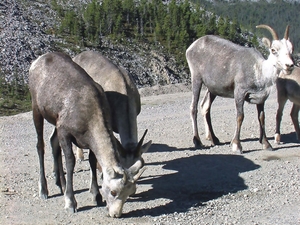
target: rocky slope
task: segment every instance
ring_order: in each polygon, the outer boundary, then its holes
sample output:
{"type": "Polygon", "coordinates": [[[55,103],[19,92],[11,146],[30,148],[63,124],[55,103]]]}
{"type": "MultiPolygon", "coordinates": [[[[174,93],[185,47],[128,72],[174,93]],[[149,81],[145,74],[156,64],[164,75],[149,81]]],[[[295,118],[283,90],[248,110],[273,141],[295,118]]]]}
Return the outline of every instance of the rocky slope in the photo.
{"type": "MultiPolygon", "coordinates": [[[[2,0],[0,3],[0,41],[1,50],[0,57],[0,66],[1,64],[0,76],[9,82],[15,79],[27,82],[28,78],[28,70],[31,62],[39,56],[50,51],[62,51],[74,56],[78,52],[85,50],[77,46],[72,46],[73,51],[67,46],[71,46],[59,37],[55,36],[54,28],[58,25],[59,21],[56,20],[56,12],[51,9],[51,1],[32,1],[10,0],[2,0]]],[[[174,59],[163,54],[163,48],[151,49],[147,43],[136,43],[131,40],[120,40],[119,43],[112,43],[103,36],[103,46],[101,52],[117,64],[123,66],[131,73],[135,80],[138,87],[142,87],[178,83],[189,83],[189,77],[184,68],[178,68],[174,59]]],[[[78,4],[86,3],[86,1],[72,1],[73,5],[78,4]]],[[[65,2],[67,5],[71,3],[65,2]]]]}
{"type": "Polygon", "coordinates": [[[25,10],[23,6],[14,0],[3,0],[0,4],[0,27],[1,31],[0,38],[1,52],[0,59],[2,72],[1,76],[4,76],[7,81],[11,81],[16,76],[19,78],[23,78],[27,81],[27,71],[32,60],[33,60],[43,53],[53,50],[51,46],[54,41],[53,37],[46,34],[43,30],[46,24],[42,22],[38,24],[32,20],[34,18],[38,21],[46,20],[45,15],[35,8],[38,6],[36,2],[30,7],[25,10]]]}

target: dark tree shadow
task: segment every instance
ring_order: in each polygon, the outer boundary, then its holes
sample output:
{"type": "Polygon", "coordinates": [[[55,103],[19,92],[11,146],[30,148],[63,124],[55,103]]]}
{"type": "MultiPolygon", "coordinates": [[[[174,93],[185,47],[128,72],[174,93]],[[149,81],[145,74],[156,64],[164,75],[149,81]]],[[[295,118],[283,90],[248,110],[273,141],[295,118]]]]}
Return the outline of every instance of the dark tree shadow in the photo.
{"type": "MultiPolygon", "coordinates": [[[[171,171],[169,174],[156,174],[150,175],[139,180],[138,185],[148,184],[152,185],[152,189],[138,194],[128,201],[143,201],[145,202],[163,198],[170,200],[166,205],[162,205],[149,209],[141,209],[124,214],[124,217],[139,217],[143,215],[157,216],[163,214],[178,212],[187,212],[191,207],[205,205],[207,201],[218,198],[229,193],[235,193],[238,191],[248,189],[243,180],[238,173],[254,170],[260,168],[250,160],[240,155],[206,154],[202,155],[189,156],[159,163],[155,163],[150,165],[161,164],[163,169],[171,171]]],[[[161,151],[168,152],[177,151],[179,149],[165,145],[154,144],[150,152],[161,151]]]]}

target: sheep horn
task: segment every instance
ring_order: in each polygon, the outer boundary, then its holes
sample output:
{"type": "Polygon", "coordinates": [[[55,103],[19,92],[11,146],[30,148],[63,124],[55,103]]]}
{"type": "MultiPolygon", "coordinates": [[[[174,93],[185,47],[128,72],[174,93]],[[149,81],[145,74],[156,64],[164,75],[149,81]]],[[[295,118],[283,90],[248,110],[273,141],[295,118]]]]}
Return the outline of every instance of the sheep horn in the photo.
{"type": "Polygon", "coordinates": [[[139,172],[133,177],[133,182],[135,183],[143,173],[146,169],[146,167],[142,167],[144,168],[141,168],[139,172]]]}
{"type": "Polygon", "coordinates": [[[124,185],[127,181],[127,175],[125,171],[124,172],[122,179],[122,183],[123,181],[124,185]]]}
{"type": "Polygon", "coordinates": [[[140,169],[144,166],[144,161],[142,158],[138,160],[129,168],[126,170],[128,171],[130,175],[134,175],[138,173],[140,169]]]}
{"type": "Polygon", "coordinates": [[[269,30],[274,40],[279,40],[278,36],[275,30],[269,26],[264,24],[260,25],[257,25],[256,28],[264,28],[268,30],[268,32],[269,30]]]}
{"type": "Polygon", "coordinates": [[[284,39],[288,40],[289,36],[289,27],[291,26],[287,25],[284,36],[284,39]]]}

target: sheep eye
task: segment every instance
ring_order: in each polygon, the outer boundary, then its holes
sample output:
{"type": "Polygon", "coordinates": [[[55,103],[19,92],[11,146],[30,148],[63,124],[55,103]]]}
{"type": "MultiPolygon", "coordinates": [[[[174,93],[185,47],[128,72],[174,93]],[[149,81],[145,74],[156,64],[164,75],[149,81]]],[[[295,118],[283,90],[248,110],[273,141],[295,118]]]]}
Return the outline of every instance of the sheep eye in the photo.
{"type": "Polygon", "coordinates": [[[111,191],[111,194],[114,198],[117,194],[116,191],[111,191]]]}
{"type": "Polygon", "coordinates": [[[271,50],[272,54],[276,54],[277,52],[273,47],[271,50]]]}

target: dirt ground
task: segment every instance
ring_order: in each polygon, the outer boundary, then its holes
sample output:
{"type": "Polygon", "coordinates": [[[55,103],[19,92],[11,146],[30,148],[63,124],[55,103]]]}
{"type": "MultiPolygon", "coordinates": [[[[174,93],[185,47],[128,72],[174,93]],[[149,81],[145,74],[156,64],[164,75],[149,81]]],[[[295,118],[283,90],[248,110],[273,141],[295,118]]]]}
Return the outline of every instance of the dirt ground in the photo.
{"type": "Polygon", "coordinates": [[[207,147],[201,150],[194,150],[192,140],[192,127],[189,111],[191,93],[187,87],[169,86],[157,95],[157,90],[142,89],[142,113],[137,117],[140,136],[145,129],[149,130],[145,141],[152,140],[153,144],[148,152],[143,155],[147,168],[138,182],[137,193],[125,203],[122,217],[118,219],[108,218],[106,207],[97,207],[91,203],[91,196],[89,192],[89,166],[87,160],[76,164],[74,178],[75,195],[78,205],[78,212],[73,214],[64,211],[64,199],[55,185],[52,170],[52,159],[49,139],[53,126],[45,124],[45,134],[46,152],[45,156],[46,172],[50,197],[46,200],[40,199],[38,193],[38,177],[39,169],[36,148],[36,136],[30,112],[8,117],[0,117],[0,224],[166,224],[225,224],[290,225],[300,224],[300,150],[289,115],[291,103],[286,104],[282,125],[282,145],[274,145],[275,117],[277,107],[275,89],[266,102],[266,132],[275,151],[263,151],[258,141],[259,131],[255,105],[245,104],[245,116],[241,136],[244,155],[233,153],[229,145],[235,129],[235,108],[233,99],[217,98],[212,107],[212,119],[215,132],[223,145],[209,148],[210,143],[205,140],[202,118],[199,114],[199,125],[202,141],[207,147]]]}

